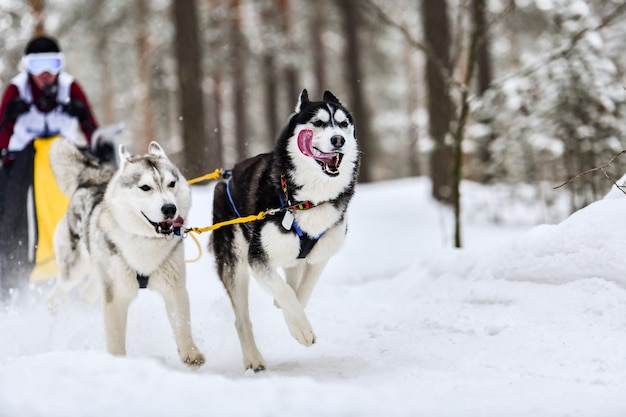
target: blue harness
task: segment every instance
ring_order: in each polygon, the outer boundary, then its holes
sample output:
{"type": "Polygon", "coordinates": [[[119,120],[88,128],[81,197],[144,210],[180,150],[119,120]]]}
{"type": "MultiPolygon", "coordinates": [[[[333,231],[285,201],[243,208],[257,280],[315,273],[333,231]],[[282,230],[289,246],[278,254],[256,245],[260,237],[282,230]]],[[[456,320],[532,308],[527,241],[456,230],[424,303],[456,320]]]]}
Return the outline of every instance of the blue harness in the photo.
{"type": "MultiPolygon", "coordinates": [[[[227,195],[231,206],[237,217],[242,217],[237,208],[232,198],[231,192],[230,189],[230,181],[227,181],[226,186],[227,195]]],[[[252,231],[248,225],[247,223],[243,223],[243,225],[247,230],[250,236],[252,236],[252,231]]]]}
{"type": "MultiPolygon", "coordinates": [[[[305,259],[320,238],[324,235],[325,231],[321,233],[316,237],[312,237],[301,230],[301,229],[294,218],[291,228],[299,238],[300,244],[300,250],[297,259],[305,259]]],[[[286,183],[282,174],[281,177],[281,182],[284,194],[288,204],[285,204],[285,200],[282,195],[278,195],[280,203],[280,209],[284,212],[291,212],[295,210],[302,210],[311,208],[316,206],[309,202],[293,204],[289,201],[286,183]]],[[[226,190],[230,205],[237,217],[242,217],[235,204],[231,194],[230,185],[230,181],[228,181],[226,185],[226,190]]],[[[253,233],[247,223],[242,223],[251,237],[253,233]]]]}
{"type": "MultiPolygon", "coordinates": [[[[321,233],[316,237],[312,237],[302,231],[294,217],[292,228],[299,238],[300,244],[300,251],[297,257],[299,259],[304,259],[313,248],[319,239],[324,235],[325,231],[321,233]]],[[[279,199],[282,207],[286,206],[283,199],[279,194],[279,199]]],[[[291,210],[288,207],[287,210],[291,210]]]]}

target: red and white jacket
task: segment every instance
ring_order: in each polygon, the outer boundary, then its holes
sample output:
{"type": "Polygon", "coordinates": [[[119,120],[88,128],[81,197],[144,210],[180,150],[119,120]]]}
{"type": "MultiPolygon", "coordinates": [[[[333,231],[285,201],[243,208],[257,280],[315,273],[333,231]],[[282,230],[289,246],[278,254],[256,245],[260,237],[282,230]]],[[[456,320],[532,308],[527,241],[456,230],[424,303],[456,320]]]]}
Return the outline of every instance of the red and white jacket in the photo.
{"type": "Polygon", "coordinates": [[[0,103],[0,121],[4,119],[7,104],[15,98],[19,97],[28,103],[32,103],[29,111],[19,116],[15,122],[6,122],[0,132],[0,150],[5,149],[9,151],[21,151],[35,138],[39,137],[46,131],[50,134],[59,134],[67,140],[76,143],[78,126],[82,131],[89,146],[92,132],[98,127],[84,92],[72,76],[61,71],[57,78],[57,89],[56,106],[50,109],[43,109],[37,105],[43,93],[31,79],[28,73],[22,71],[12,79],[4,94],[0,103]],[[77,119],[66,113],[63,109],[63,105],[68,103],[72,100],[81,100],[86,107],[89,117],[86,121],[79,123],[77,119]]]}

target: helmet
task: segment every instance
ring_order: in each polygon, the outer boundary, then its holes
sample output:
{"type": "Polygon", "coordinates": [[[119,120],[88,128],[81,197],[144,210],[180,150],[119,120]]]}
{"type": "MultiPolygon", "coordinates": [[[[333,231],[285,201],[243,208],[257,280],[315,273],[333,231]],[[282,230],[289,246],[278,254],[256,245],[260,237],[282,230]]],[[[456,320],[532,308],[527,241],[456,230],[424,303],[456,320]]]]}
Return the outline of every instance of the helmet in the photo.
{"type": "Polygon", "coordinates": [[[59,46],[56,40],[50,37],[46,36],[37,36],[29,41],[25,49],[24,54],[25,55],[37,53],[60,53],[61,51],[59,46]]]}

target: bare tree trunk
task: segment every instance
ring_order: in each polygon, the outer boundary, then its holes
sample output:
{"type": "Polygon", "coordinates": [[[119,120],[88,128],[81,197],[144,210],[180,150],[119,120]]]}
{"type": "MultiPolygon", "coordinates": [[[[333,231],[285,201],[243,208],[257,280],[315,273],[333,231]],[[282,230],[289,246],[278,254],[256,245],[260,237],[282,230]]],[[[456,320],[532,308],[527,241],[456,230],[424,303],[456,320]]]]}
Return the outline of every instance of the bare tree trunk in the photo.
{"type": "MultiPolygon", "coordinates": [[[[464,137],[466,121],[469,114],[469,98],[470,85],[473,79],[474,69],[477,65],[477,59],[478,45],[481,35],[486,29],[484,26],[484,20],[479,19],[475,19],[473,25],[470,36],[470,43],[468,47],[466,67],[466,73],[463,75],[460,108],[460,113],[456,125],[456,130],[454,134],[453,151],[454,160],[453,177],[453,199],[455,223],[455,247],[459,248],[462,246],[461,229],[461,194],[460,189],[462,177],[462,162],[463,150],[462,146],[464,137]]],[[[482,1],[478,9],[474,10],[479,14],[484,13],[484,4],[482,1]]]]}
{"type": "Polygon", "coordinates": [[[478,30],[477,37],[478,37],[477,44],[476,58],[478,82],[478,94],[482,96],[486,90],[490,87],[492,80],[492,70],[490,50],[490,43],[488,33],[488,29],[485,16],[486,10],[485,0],[472,0],[472,12],[475,29],[478,30]]]}
{"type": "Polygon", "coordinates": [[[35,36],[39,36],[45,34],[44,19],[44,13],[45,0],[30,0],[30,4],[34,23],[33,34],[35,36]]]}
{"type": "Polygon", "coordinates": [[[278,30],[274,2],[263,2],[261,13],[262,22],[266,29],[264,38],[265,42],[265,46],[262,58],[262,67],[264,95],[265,104],[264,107],[267,124],[268,137],[266,138],[268,146],[273,147],[274,142],[279,133],[278,98],[278,84],[276,63],[275,56],[277,53],[276,37],[275,35],[278,30]]]}
{"type": "Polygon", "coordinates": [[[357,135],[362,156],[359,177],[359,182],[373,182],[372,164],[374,153],[374,145],[368,109],[365,102],[363,87],[366,83],[361,62],[361,51],[358,35],[361,24],[359,14],[361,10],[356,0],[338,0],[337,4],[342,14],[343,27],[345,31],[344,36],[346,40],[344,71],[350,97],[347,107],[351,110],[355,120],[357,135]]]}
{"type": "MultiPolygon", "coordinates": [[[[480,97],[485,93],[490,86],[492,81],[492,65],[490,51],[490,44],[486,16],[486,9],[485,0],[472,0],[472,17],[474,28],[478,31],[477,36],[476,54],[477,76],[477,93],[480,97]]],[[[490,135],[476,142],[475,159],[480,162],[481,166],[486,167],[491,166],[493,158],[491,148],[492,143],[496,138],[496,134],[490,134],[490,135]]],[[[479,180],[486,182],[491,179],[491,175],[484,170],[479,180]]],[[[488,124],[490,120],[481,120],[481,122],[488,124]]]]}
{"type": "Polygon", "coordinates": [[[407,115],[408,119],[407,134],[407,141],[408,147],[407,151],[409,171],[408,174],[411,176],[417,176],[421,174],[421,169],[419,147],[419,129],[417,123],[414,119],[414,113],[418,110],[419,104],[418,79],[418,72],[414,62],[414,50],[407,44],[405,45],[404,64],[406,74],[407,90],[407,115]]]}
{"type": "Polygon", "coordinates": [[[102,124],[104,125],[114,123],[114,115],[113,92],[112,71],[110,67],[110,61],[108,43],[109,45],[109,37],[104,34],[98,39],[98,48],[100,52],[100,77],[101,81],[100,86],[102,90],[102,124]]]}
{"type": "Polygon", "coordinates": [[[199,41],[198,18],[195,0],[178,0],[172,4],[174,24],[176,30],[175,41],[175,48],[178,65],[179,96],[182,119],[182,132],[184,147],[184,161],[181,167],[185,176],[191,178],[202,174],[211,154],[207,152],[207,143],[205,136],[203,95],[201,90],[202,82],[201,68],[202,56],[199,41]]]}
{"type": "Polygon", "coordinates": [[[276,78],[277,73],[273,54],[270,52],[264,55],[262,61],[264,86],[265,94],[265,117],[267,121],[267,128],[268,134],[267,143],[268,145],[273,144],[279,133],[278,108],[277,104],[278,100],[277,90],[278,86],[278,82],[276,78]]]}
{"type": "MultiPolygon", "coordinates": [[[[521,53],[520,38],[518,32],[515,30],[508,30],[507,36],[510,46],[508,50],[507,56],[509,61],[509,65],[513,68],[517,68],[521,66],[521,62],[520,58],[522,54],[521,53]]],[[[515,17],[517,9],[516,0],[507,0],[507,6],[511,11],[511,17],[515,17]]]]}
{"type": "Polygon", "coordinates": [[[232,47],[231,64],[232,79],[234,102],[235,134],[237,159],[244,159],[247,155],[247,143],[248,139],[245,94],[246,85],[245,62],[245,55],[243,37],[241,30],[240,5],[240,0],[231,0],[231,43],[232,47]]]}
{"type": "MultiPolygon", "coordinates": [[[[291,33],[291,18],[289,6],[289,0],[276,0],[276,3],[279,8],[280,28],[289,57],[293,57],[296,53],[294,46],[293,37],[291,33]]],[[[284,69],[288,95],[290,100],[294,100],[299,96],[301,89],[299,85],[297,68],[290,59],[286,64],[284,69]]]]}
{"type": "MultiPolygon", "coordinates": [[[[210,144],[211,153],[211,157],[214,161],[214,165],[207,165],[210,167],[214,166],[218,167],[222,167],[224,163],[224,141],[222,115],[223,107],[222,86],[223,88],[221,65],[213,62],[209,69],[212,88],[211,100],[212,120],[213,125],[207,132],[210,144]]],[[[217,58],[215,61],[220,62],[224,60],[223,50],[224,38],[223,34],[225,25],[220,13],[224,11],[223,6],[220,0],[208,0],[209,4],[209,28],[210,34],[208,47],[211,55],[217,58]]]]}
{"type": "Polygon", "coordinates": [[[224,146],[224,141],[222,132],[223,128],[222,118],[223,104],[222,94],[221,90],[222,86],[222,80],[221,73],[218,72],[212,75],[213,85],[213,119],[215,126],[211,131],[212,132],[209,136],[210,141],[215,144],[215,154],[210,157],[216,161],[213,165],[207,165],[210,167],[214,166],[217,167],[222,167],[224,163],[224,156],[223,152],[224,146]]]}
{"type": "Polygon", "coordinates": [[[141,113],[138,130],[141,136],[138,139],[140,145],[140,151],[143,152],[147,149],[150,142],[156,138],[155,132],[153,102],[151,98],[151,82],[152,78],[151,73],[152,59],[151,46],[150,42],[146,16],[150,15],[150,8],[147,0],[136,0],[137,26],[137,42],[139,81],[139,110],[141,113]]]}
{"type": "Polygon", "coordinates": [[[310,29],[313,58],[313,64],[315,84],[313,91],[315,96],[321,96],[327,88],[326,63],[325,50],[322,39],[325,19],[324,16],[325,7],[323,0],[316,0],[309,3],[313,9],[312,12],[312,17],[310,20],[310,29]]]}
{"type": "Polygon", "coordinates": [[[426,74],[426,80],[428,100],[429,126],[429,133],[435,145],[430,157],[430,175],[432,183],[432,193],[434,198],[440,201],[451,202],[452,162],[452,154],[450,146],[446,144],[446,137],[449,131],[451,112],[451,106],[446,76],[442,71],[450,68],[450,60],[449,56],[450,40],[447,11],[447,0],[421,0],[423,25],[426,44],[430,52],[427,57],[426,74]]]}

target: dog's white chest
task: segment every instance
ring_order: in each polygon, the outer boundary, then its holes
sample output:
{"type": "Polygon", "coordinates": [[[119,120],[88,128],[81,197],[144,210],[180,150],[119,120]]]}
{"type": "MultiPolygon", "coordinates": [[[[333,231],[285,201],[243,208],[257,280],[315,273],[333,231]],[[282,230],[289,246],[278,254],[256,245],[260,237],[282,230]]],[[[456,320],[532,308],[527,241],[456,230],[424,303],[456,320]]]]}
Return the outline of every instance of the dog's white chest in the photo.
{"type": "Polygon", "coordinates": [[[299,228],[305,233],[312,237],[319,236],[340,221],[341,214],[335,207],[330,204],[323,204],[308,210],[299,211],[293,212],[293,217],[299,228]]]}

